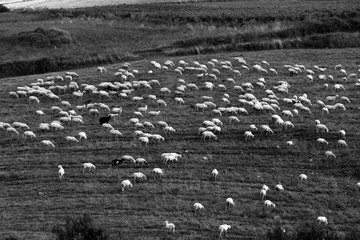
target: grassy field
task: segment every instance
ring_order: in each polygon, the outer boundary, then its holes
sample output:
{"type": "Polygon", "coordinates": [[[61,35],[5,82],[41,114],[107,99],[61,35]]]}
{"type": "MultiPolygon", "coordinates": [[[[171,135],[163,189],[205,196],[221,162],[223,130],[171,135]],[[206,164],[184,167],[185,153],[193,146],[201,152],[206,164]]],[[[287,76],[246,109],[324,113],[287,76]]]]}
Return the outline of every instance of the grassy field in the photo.
{"type": "Polygon", "coordinates": [[[4,77],[34,74],[122,61],[143,59],[149,55],[185,55],[198,53],[244,51],[297,48],[348,48],[360,47],[359,27],[360,9],[358,1],[243,1],[215,2],[206,1],[185,3],[169,3],[86,7],[70,9],[18,9],[0,14],[0,78],[4,77]],[[48,32],[55,29],[60,36],[53,36],[48,32]],[[37,29],[44,30],[41,34],[37,29]]]}
{"type": "MultiPolygon", "coordinates": [[[[218,225],[226,223],[232,226],[228,233],[228,239],[259,239],[278,223],[290,232],[303,222],[315,222],[318,215],[326,216],[329,221],[328,230],[345,233],[360,229],[359,196],[354,188],[359,179],[359,124],[358,117],[360,98],[352,77],[344,84],[346,91],[335,92],[332,85],[342,82],[342,77],[334,67],[341,63],[348,73],[358,73],[360,49],[329,49],[325,50],[286,50],[224,53],[175,57],[160,57],[131,62],[132,67],[139,70],[136,80],[158,79],[160,86],[153,85],[152,89],[137,89],[126,99],[114,95],[109,99],[100,99],[98,95],[86,93],[82,100],[74,100],[70,91],[56,95],[71,103],[72,108],[87,103],[104,102],[110,107],[122,107],[123,111],[119,119],[109,122],[124,135],[116,139],[98,124],[98,117],[90,115],[87,110],[78,113],[83,116],[84,124],[64,124],[64,130],[57,132],[40,132],[38,124],[59,119],[59,115],[51,111],[50,107],[56,105],[67,111],[60,103],[41,96],[39,105],[29,105],[27,98],[12,99],[8,93],[42,78],[59,75],[65,76],[63,72],[14,78],[4,78],[0,83],[0,121],[11,123],[17,121],[26,123],[36,135],[36,139],[24,140],[20,137],[24,130],[18,129],[21,135],[11,135],[4,130],[0,130],[0,182],[0,205],[2,210],[0,224],[0,236],[13,236],[19,239],[53,239],[51,231],[57,224],[63,224],[67,216],[77,217],[87,212],[92,216],[97,226],[102,227],[110,235],[110,239],[218,239],[218,225]],[[247,106],[241,106],[238,99],[243,92],[232,89],[235,85],[225,80],[232,76],[238,86],[245,82],[255,83],[259,77],[265,77],[267,89],[274,89],[280,79],[287,81],[291,86],[288,94],[275,93],[279,98],[281,110],[288,109],[292,110],[294,106],[283,104],[282,98],[306,93],[313,105],[309,106],[313,114],[300,112],[299,116],[289,119],[295,125],[294,129],[282,130],[271,122],[271,113],[258,112],[247,106]],[[205,64],[212,58],[231,61],[234,69],[239,69],[243,75],[239,77],[217,65],[221,73],[216,80],[200,79],[192,72],[187,71],[181,76],[172,70],[156,70],[151,67],[150,61],[155,60],[162,64],[169,58],[177,65],[180,58],[191,64],[195,60],[205,64]],[[129,121],[138,107],[146,105],[152,110],[161,110],[161,114],[156,118],[146,115],[139,122],[150,121],[155,125],[155,129],[143,129],[144,132],[159,133],[165,137],[165,142],[151,143],[147,146],[140,144],[133,134],[136,129],[129,121]],[[204,95],[213,97],[213,101],[218,107],[239,106],[247,108],[249,115],[237,115],[241,122],[229,124],[229,113],[220,117],[213,115],[211,110],[196,111],[194,107],[204,95]],[[290,76],[284,64],[301,64],[314,71],[314,65],[327,68],[324,74],[333,76],[334,80],[325,81],[331,86],[325,89],[322,82],[316,78],[321,72],[316,71],[314,82],[307,82],[306,73],[290,76]],[[345,104],[347,111],[336,110],[325,116],[316,101],[335,94],[348,97],[352,102],[345,104]],[[218,117],[224,124],[217,140],[202,141],[198,131],[204,120],[210,120],[214,117],[218,117]],[[150,164],[146,167],[135,167],[127,162],[118,168],[111,168],[111,160],[126,154],[147,159],[150,164]],[[254,131],[255,140],[246,142],[243,135],[251,123],[259,126],[267,123],[276,134],[267,136],[254,131]],[[146,181],[133,183],[134,187],[121,192],[120,181],[129,178],[132,172],[142,172],[149,177],[146,181]],[[266,75],[255,72],[250,66],[261,63],[262,59],[268,61],[280,74],[266,75]],[[199,85],[200,91],[185,90],[184,95],[175,96],[178,78],[199,85]],[[266,197],[276,204],[276,209],[263,209],[263,203],[259,198],[259,191],[264,183],[272,189],[266,197]],[[184,157],[171,166],[166,166],[161,162],[160,155],[165,152],[178,152],[184,157]],[[88,133],[88,140],[83,143],[68,145],[65,140],[65,136],[75,136],[80,130],[88,133]],[[336,148],[339,129],[345,129],[348,148],[336,148]],[[167,135],[156,124],[160,119],[176,129],[175,134],[167,135]],[[227,87],[226,91],[215,88],[212,92],[201,87],[205,81],[212,81],[216,86],[221,83],[227,87]],[[91,162],[97,166],[95,173],[82,173],[81,164],[85,162],[91,162]],[[329,133],[315,133],[315,118],[319,120],[329,128],[329,133]],[[163,229],[165,220],[175,223],[177,229],[175,236],[163,229]],[[151,175],[151,169],[161,167],[165,173],[163,179],[154,179],[151,175]],[[150,94],[154,94],[169,105],[165,108],[146,98],[150,94]],[[245,57],[250,70],[245,70],[233,59],[238,56],[245,57]],[[197,214],[193,213],[192,206],[196,201],[205,205],[205,210],[197,214]],[[225,200],[231,196],[236,204],[229,212],[225,213],[225,200]],[[299,187],[297,178],[300,173],[308,174],[308,180],[303,187],[299,187]],[[44,139],[52,140],[55,144],[55,149],[44,148],[39,142],[44,139]],[[66,171],[62,182],[57,179],[57,167],[60,163],[66,171]],[[316,139],[320,137],[329,141],[328,147],[317,147],[316,139]],[[325,159],[325,150],[331,150],[337,155],[336,159],[325,159]],[[277,193],[273,187],[280,181],[285,189],[285,193],[277,193]],[[218,180],[212,181],[210,173],[216,167],[219,171],[218,180]],[[162,87],[168,87],[173,93],[163,95],[158,91],[162,87]],[[230,105],[222,102],[223,93],[229,93],[230,105]],[[183,97],[185,105],[175,104],[174,97],[183,97]],[[130,99],[134,96],[141,96],[145,99],[137,103],[130,99]],[[36,109],[42,109],[46,115],[41,117],[35,115],[36,109]],[[285,144],[290,139],[296,144],[290,150],[285,144]],[[150,69],[154,70],[153,74],[147,73],[150,69]]],[[[106,65],[108,71],[105,75],[97,72],[95,67],[76,70],[80,77],[74,79],[79,84],[97,84],[107,81],[121,81],[114,74],[123,64],[106,65]]],[[[263,89],[255,86],[253,94],[259,99],[266,97],[263,89]]],[[[68,85],[69,82],[56,81],[54,85],[68,85]]],[[[99,116],[105,116],[108,112],[104,111],[99,116]]]]}

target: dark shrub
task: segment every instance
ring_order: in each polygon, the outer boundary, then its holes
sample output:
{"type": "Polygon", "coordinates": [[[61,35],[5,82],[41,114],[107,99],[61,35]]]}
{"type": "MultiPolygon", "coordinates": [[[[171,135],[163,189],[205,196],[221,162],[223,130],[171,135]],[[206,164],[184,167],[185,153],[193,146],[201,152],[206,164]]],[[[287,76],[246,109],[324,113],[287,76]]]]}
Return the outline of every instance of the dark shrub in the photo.
{"type": "Polygon", "coordinates": [[[90,215],[84,214],[83,216],[78,218],[79,219],[74,219],[70,217],[67,218],[64,225],[59,225],[54,227],[52,231],[56,236],[58,240],[107,240],[108,237],[101,228],[96,228],[93,224],[90,215]]]}
{"type": "Polygon", "coordinates": [[[0,4],[0,13],[7,12],[8,12],[10,11],[11,10],[2,4],[0,4]]]}

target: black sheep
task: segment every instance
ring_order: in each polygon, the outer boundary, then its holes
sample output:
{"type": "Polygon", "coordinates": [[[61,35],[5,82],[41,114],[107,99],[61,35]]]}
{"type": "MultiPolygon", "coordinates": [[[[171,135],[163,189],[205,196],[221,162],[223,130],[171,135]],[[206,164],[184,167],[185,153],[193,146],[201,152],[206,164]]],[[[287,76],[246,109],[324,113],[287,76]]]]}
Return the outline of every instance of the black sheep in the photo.
{"type": "Polygon", "coordinates": [[[108,123],[110,121],[111,117],[111,115],[107,115],[109,116],[99,118],[99,121],[100,125],[105,124],[103,123],[108,123]]]}
{"type": "Polygon", "coordinates": [[[122,159],[114,159],[113,161],[112,159],[111,165],[112,163],[112,167],[114,167],[120,164],[126,160],[122,159]]]}

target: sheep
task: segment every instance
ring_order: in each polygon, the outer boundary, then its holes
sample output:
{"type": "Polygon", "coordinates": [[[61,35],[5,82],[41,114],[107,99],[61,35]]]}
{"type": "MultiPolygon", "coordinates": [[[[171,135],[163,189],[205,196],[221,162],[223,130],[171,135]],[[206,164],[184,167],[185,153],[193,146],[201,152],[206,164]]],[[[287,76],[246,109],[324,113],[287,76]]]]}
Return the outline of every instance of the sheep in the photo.
{"type": "Polygon", "coordinates": [[[149,164],[148,161],[145,160],[145,158],[136,158],[135,160],[135,164],[138,165],[143,164],[144,165],[148,165],[149,164]]]}
{"type": "Polygon", "coordinates": [[[343,147],[348,147],[347,142],[346,144],[345,140],[341,140],[343,139],[339,140],[338,139],[337,146],[338,148],[343,147]]]}
{"type": "Polygon", "coordinates": [[[315,141],[317,141],[317,145],[319,146],[324,145],[326,145],[327,147],[328,143],[324,138],[319,138],[315,141]]]}
{"type": "Polygon", "coordinates": [[[356,190],[359,191],[360,189],[360,183],[359,181],[356,185],[356,190]]]}
{"type": "Polygon", "coordinates": [[[235,116],[231,116],[230,115],[229,120],[230,125],[232,121],[236,121],[238,123],[241,121],[235,116]]]}
{"type": "Polygon", "coordinates": [[[328,225],[328,221],[326,217],[322,216],[318,216],[317,219],[318,224],[320,225],[321,224],[328,225]]]}
{"type": "Polygon", "coordinates": [[[34,103],[39,104],[40,102],[40,100],[35,96],[29,96],[28,101],[29,99],[29,103],[34,103]]]}
{"type": "Polygon", "coordinates": [[[247,131],[244,133],[245,139],[245,141],[247,141],[251,138],[252,139],[254,139],[254,136],[252,132],[251,131],[247,131]]]}
{"type": "Polygon", "coordinates": [[[122,192],[126,189],[124,188],[130,188],[128,187],[132,188],[133,187],[131,182],[129,181],[131,180],[124,180],[121,182],[121,186],[122,192]]]}
{"type": "Polygon", "coordinates": [[[231,230],[231,226],[227,224],[223,224],[219,226],[219,232],[220,230],[219,238],[221,238],[223,233],[224,233],[225,237],[227,236],[227,232],[230,228],[231,230]]]}
{"type": "Polygon", "coordinates": [[[213,169],[211,173],[213,177],[213,178],[215,181],[217,177],[219,172],[218,171],[217,169],[213,169]]]}
{"type": "Polygon", "coordinates": [[[321,133],[327,132],[326,133],[330,132],[329,131],[329,129],[323,124],[320,123],[316,125],[316,133],[322,132],[321,133]]]}
{"type": "Polygon", "coordinates": [[[267,185],[263,185],[262,188],[262,189],[266,191],[270,191],[269,187],[267,185]]]}
{"type": "Polygon", "coordinates": [[[133,173],[129,176],[132,177],[134,180],[135,183],[137,179],[141,180],[145,180],[147,179],[146,175],[142,174],[144,173],[138,172],[134,172],[136,173],[133,173]]]}
{"type": "Polygon", "coordinates": [[[196,102],[195,107],[197,111],[200,109],[202,109],[203,113],[204,111],[208,106],[206,104],[202,103],[197,103],[196,102]]]}
{"type": "Polygon", "coordinates": [[[112,135],[116,137],[114,138],[117,138],[117,140],[119,136],[122,136],[122,133],[118,130],[112,129],[108,132],[112,135]]]}
{"type": "Polygon", "coordinates": [[[229,208],[235,205],[235,204],[232,198],[227,198],[226,201],[226,210],[225,208],[226,212],[227,212],[229,208]]]}
{"type": "Polygon", "coordinates": [[[217,136],[213,133],[211,131],[207,131],[207,130],[203,132],[202,133],[202,138],[205,142],[207,137],[208,139],[209,137],[209,141],[211,138],[215,138],[213,139],[217,140],[217,136]]]}
{"type": "Polygon", "coordinates": [[[301,174],[297,177],[299,178],[299,182],[300,186],[302,186],[302,182],[307,180],[307,175],[303,174],[301,174]]]}
{"type": "Polygon", "coordinates": [[[335,160],[336,156],[332,151],[326,151],[325,154],[326,159],[329,158],[334,158],[335,160]]]}
{"type": "Polygon", "coordinates": [[[113,161],[112,159],[111,165],[112,163],[112,167],[114,167],[120,164],[126,160],[124,159],[114,159],[113,161]]]}
{"type": "Polygon", "coordinates": [[[80,143],[82,140],[83,139],[85,139],[86,141],[87,137],[87,136],[85,132],[79,132],[78,134],[80,143]]]}
{"type": "Polygon", "coordinates": [[[174,235],[175,233],[175,225],[172,223],[167,222],[169,221],[165,221],[165,227],[163,228],[169,229],[174,235]]]}
{"type": "Polygon", "coordinates": [[[150,111],[148,112],[149,116],[153,116],[154,117],[158,116],[161,112],[160,110],[158,111],[150,111]]]}
{"type": "Polygon", "coordinates": [[[284,189],[282,185],[280,184],[282,183],[278,183],[275,187],[276,190],[280,192],[284,192],[284,189]]]}
{"type": "Polygon", "coordinates": [[[154,179],[158,177],[160,177],[164,175],[164,174],[162,170],[163,169],[158,168],[154,168],[152,171],[153,175],[154,175],[154,179]]]}
{"type": "Polygon", "coordinates": [[[263,200],[264,200],[265,197],[267,193],[268,190],[269,192],[269,189],[265,184],[260,191],[260,199],[263,200]]]}
{"type": "Polygon", "coordinates": [[[182,98],[178,97],[175,98],[176,103],[178,103],[180,105],[185,104],[184,100],[182,98]]]}
{"type": "Polygon", "coordinates": [[[58,171],[59,180],[61,181],[65,173],[64,169],[63,169],[62,165],[58,165],[59,170],[58,171]]]}
{"type": "Polygon", "coordinates": [[[193,207],[195,212],[199,211],[205,208],[204,207],[201,203],[195,202],[197,203],[194,203],[193,207]]]}
{"type": "Polygon", "coordinates": [[[65,138],[67,143],[71,143],[70,142],[74,143],[78,143],[80,141],[75,138],[76,137],[70,136],[66,136],[66,138],[65,138]]]}
{"type": "Polygon", "coordinates": [[[96,169],[95,165],[94,165],[91,163],[85,163],[81,165],[83,165],[83,173],[85,173],[85,171],[88,167],[90,173],[91,171],[96,169]]]}
{"type": "Polygon", "coordinates": [[[36,136],[34,132],[30,131],[25,131],[22,135],[23,139],[31,138],[35,138],[36,136]]]}
{"type": "Polygon", "coordinates": [[[138,137],[140,138],[138,139],[140,143],[145,143],[145,145],[148,145],[150,141],[148,137],[144,136],[140,136],[142,137],[138,137]]]}
{"type": "Polygon", "coordinates": [[[112,115],[109,114],[108,116],[104,117],[100,117],[99,120],[100,125],[103,125],[104,123],[108,123],[110,120],[112,116],[112,115]]]}
{"type": "Polygon", "coordinates": [[[42,140],[41,143],[42,144],[45,146],[52,146],[50,147],[55,148],[55,145],[49,140],[42,140]]]}
{"type": "Polygon", "coordinates": [[[120,160],[125,161],[129,161],[135,164],[136,163],[135,159],[131,156],[127,155],[123,155],[120,159],[120,160]]]}
{"type": "Polygon", "coordinates": [[[264,207],[270,207],[274,208],[277,206],[269,200],[265,200],[264,203],[264,207]]]}
{"type": "Polygon", "coordinates": [[[345,134],[346,136],[345,130],[339,130],[339,134],[342,139],[345,139],[345,134]]]}
{"type": "Polygon", "coordinates": [[[45,116],[45,113],[41,110],[36,110],[35,113],[40,116],[45,116]]]}

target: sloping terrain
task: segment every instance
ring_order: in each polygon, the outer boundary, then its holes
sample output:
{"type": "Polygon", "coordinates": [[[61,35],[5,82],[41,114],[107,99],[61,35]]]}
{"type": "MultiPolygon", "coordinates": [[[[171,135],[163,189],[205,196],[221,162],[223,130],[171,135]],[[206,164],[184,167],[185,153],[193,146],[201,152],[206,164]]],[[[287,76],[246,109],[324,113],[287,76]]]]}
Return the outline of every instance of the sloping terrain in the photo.
{"type": "Polygon", "coordinates": [[[81,99],[75,98],[70,89],[70,79],[56,80],[56,76],[66,77],[64,72],[3,79],[0,83],[0,120],[4,129],[0,129],[0,206],[2,210],[0,224],[0,235],[10,235],[25,239],[50,239],[53,226],[63,223],[67,216],[77,216],[88,213],[93,217],[97,225],[105,229],[112,239],[218,239],[219,225],[226,223],[231,225],[227,239],[256,239],[262,236],[280,220],[281,226],[290,231],[304,221],[315,222],[318,216],[326,216],[329,222],[328,229],[340,232],[349,232],[360,227],[359,199],[355,186],[359,179],[359,108],[360,98],[358,93],[359,49],[287,50],[221,54],[149,59],[131,62],[131,69],[121,63],[105,66],[107,72],[101,73],[94,68],[74,70],[79,76],[72,79],[84,94],[81,99]],[[62,122],[64,129],[57,131],[40,131],[39,124],[59,120],[64,114],[50,109],[55,105],[66,111],[73,110],[82,117],[84,123],[62,122]],[[251,93],[261,102],[269,101],[265,89],[273,90],[280,107],[276,112],[258,111],[251,106],[240,102],[246,93],[251,93]],[[110,134],[108,130],[99,124],[99,117],[108,115],[109,111],[91,103],[104,103],[111,109],[121,106],[122,114],[108,123],[123,134],[118,137],[110,134]],[[284,103],[283,98],[295,99],[305,94],[312,104],[303,103],[311,112],[299,110],[299,116],[287,117],[281,114],[282,110],[293,110],[295,105],[284,103]],[[217,118],[222,121],[221,132],[215,132],[217,139],[203,139],[198,132],[204,121],[217,118]],[[33,84],[50,90],[62,99],[51,100],[46,94],[32,93],[17,98],[8,94],[33,84]],[[220,117],[210,106],[203,111],[195,109],[195,104],[205,102],[203,96],[211,97],[217,109],[233,107],[246,109],[248,114],[223,110],[220,117]],[[149,166],[136,166],[128,161],[116,167],[111,167],[111,160],[124,156],[143,157],[149,162],[149,166]],[[147,145],[140,143],[134,135],[135,130],[162,135],[166,141],[152,141],[147,145]],[[147,105],[148,109],[139,119],[140,123],[151,122],[156,128],[137,128],[130,122],[138,108],[147,105]],[[250,130],[250,124],[270,126],[275,134],[271,135],[252,130],[255,139],[245,141],[244,132],[250,130]],[[259,193],[264,183],[271,188],[265,198],[276,204],[274,209],[264,208],[259,193]],[[163,164],[161,153],[176,152],[183,156],[172,164],[163,164]],[[307,79],[308,72],[290,73],[288,69],[296,64],[301,64],[308,70],[314,70],[313,81],[307,79]],[[294,128],[285,129],[272,122],[273,113],[294,124],[294,128]],[[86,132],[88,139],[79,143],[67,143],[65,136],[76,136],[81,131],[86,132]],[[338,107],[327,114],[317,103],[320,99],[327,105],[344,104],[346,111],[338,107]],[[10,133],[6,124],[14,122],[26,123],[29,129],[15,128],[20,134],[10,133]],[[97,168],[93,173],[83,173],[81,164],[86,162],[92,162],[97,168]],[[184,69],[181,75],[174,70],[182,60],[198,70],[184,69]],[[109,93],[109,97],[83,90],[87,84],[109,93]],[[340,129],[345,130],[347,147],[337,147],[340,129]],[[176,234],[172,235],[163,228],[166,220],[176,224],[176,234]],[[130,175],[135,172],[147,174],[147,180],[134,182],[130,175]],[[164,121],[177,131],[166,134],[157,122],[164,121]],[[118,88],[98,86],[101,82],[122,83],[128,86],[118,88]],[[329,132],[316,132],[316,118],[328,127],[329,132]],[[120,184],[123,179],[130,179],[134,186],[122,192],[120,184]],[[156,166],[164,170],[164,177],[155,179],[151,172],[156,166]],[[286,81],[290,86],[287,93],[278,91],[279,81],[286,81]],[[149,62],[154,61],[163,66],[168,59],[176,65],[159,69],[149,62]],[[192,206],[197,201],[205,206],[205,210],[194,214],[192,206]],[[22,136],[25,130],[32,130],[37,137],[25,140],[22,136]],[[245,82],[252,83],[254,89],[235,90],[234,86],[242,86],[245,82]],[[225,212],[225,200],[230,196],[236,204],[225,212]],[[58,181],[58,164],[65,168],[64,180],[58,181]],[[147,97],[152,94],[168,103],[166,107],[147,97]],[[308,180],[299,186],[298,176],[301,172],[307,174],[308,180]],[[199,90],[188,87],[183,92],[176,87],[195,83],[199,90]],[[285,192],[278,192],[273,188],[279,181],[285,187],[285,192]],[[318,146],[317,138],[325,138],[330,143],[326,146],[318,146]],[[41,140],[51,140],[56,147],[44,147],[41,140]],[[39,104],[28,102],[29,95],[38,96],[39,104]],[[254,71],[254,64],[261,65],[268,73],[254,71]],[[211,171],[216,168],[220,172],[215,182],[212,178],[211,171]],[[330,149],[337,158],[326,158],[324,153],[330,149]],[[200,69],[199,64],[206,64],[208,75],[197,75],[206,72],[200,69]],[[212,91],[205,88],[205,82],[212,82],[215,86],[212,91]],[[137,86],[138,81],[147,81],[151,87],[137,86]],[[342,84],[345,90],[335,91],[334,84],[342,84]],[[335,102],[326,101],[326,97],[337,95],[335,102]],[[263,89],[257,83],[262,76],[265,81],[263,89]],[[99,116],[88,113],[91,108],[99,111],[99,116]],[[160,93],[162,87],[167,87],[172,93],[160,93]],[[229,116],[236,116],[241,122],[229,121],[229,116]],[[161,111],[158,116],[150,116],[149,111],[161,111]],[[177,104],[175,97],[183,98],[184,104],[177,104]],[[43,110],[44,116],[35,115],[35,110],[43,110]],[[241,63],[234,57],[242,57],[247,63],[241,63]],[[119,95],[132,89],[126,98],[119,95]],[[125,81],[125,69],[133,74],[134,79],[129,73],[125,81]],[[72,107],[65,106],[60,101],[68,101],[72,107]],[[346,71],[347,82],[343,78],[342,68],[346,71]],[[291,148],[286,145],[290,140],[295,144],[291,148]],[[139,101],[131,100],[136,96],[144,98],[139,101]],[[226,92],[228,96],[228,103],[223,99],[226,92]],[[58,86],[68,86],[64,92],[58,86]],[[327,80],[318,79],[323,73],[327,80]],[[340,96],[349,98],[350,102],[345,101],[340,96]],[[124,74],[116,74],[120,68],[124,74]],[[279,73],[270,72],[272,67],[279,73]],[[83,105],[90,107],[79,110],[83,105]],[[232,70],[240,70],[240,75],[232,70]]]}

